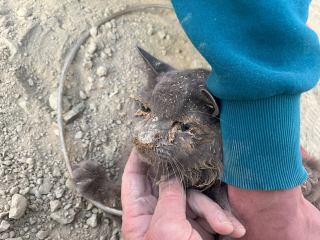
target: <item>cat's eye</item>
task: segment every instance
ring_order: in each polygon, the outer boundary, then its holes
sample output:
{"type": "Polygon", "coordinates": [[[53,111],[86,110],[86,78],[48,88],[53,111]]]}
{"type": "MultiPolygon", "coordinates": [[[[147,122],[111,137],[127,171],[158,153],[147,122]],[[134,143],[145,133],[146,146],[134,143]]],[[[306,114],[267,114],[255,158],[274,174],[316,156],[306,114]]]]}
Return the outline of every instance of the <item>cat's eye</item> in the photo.
{"type": "Polygon", "coordinates": [[[190,125],[183,123],[179,123],[181,130],[182,131],[186,131],[190,129],[190,125]]]}
{"type": "Polygon", "coordinates": [[[141,105],[141,109],[142,111],[147,113],[151,112],[150,108],[146,107],[143,105],[141,105]]]}

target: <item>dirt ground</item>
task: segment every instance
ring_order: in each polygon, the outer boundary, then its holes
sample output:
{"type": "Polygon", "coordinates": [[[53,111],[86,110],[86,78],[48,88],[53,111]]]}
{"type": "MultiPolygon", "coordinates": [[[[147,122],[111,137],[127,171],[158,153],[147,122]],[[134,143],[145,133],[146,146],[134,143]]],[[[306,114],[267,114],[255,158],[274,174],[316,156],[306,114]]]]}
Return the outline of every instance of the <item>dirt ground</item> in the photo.
{"type": "MultiPolygon", "coordinates": [[[[58,136],[56,102],[58,86],[64,65],[72,49],[84,33],[90,30],[91,36],[80,49],[69,71],[65,85],[64,104],[64,113],[83,102],[86,107],[77,118],[66,125],[65,134],[69,153],[73,164],[87,159],[102,163],[111,178],[119,178],[119,169],[116,163],[122,157],[121,153],[129,135],[131,122],[127,112],[133,96],[144,85],[145,77],[140,69],[143,62],[135,49],[136,44],[159,58],[177,68],[192,68],[203,67],[209,69],[209,66],[190,43],[180,26],[172,10],[152,9],[127,14],[103,25],[97,29],[93,28],[98,21],[112,14],[133,5],[151,3],[170,4],[170,1],[162,0],[94,0],[90,1],[78,0],[0,0],[0,191],[0,239],[121,239],[120,231],[111,220],[69,188],[68,174],[65,166],[58,136]]],[[[320,85],[303,95],[301,107],[301,143],[310,154],[320,157],[320,85]]],[[[320,35],[320,0],[314,0],[310,8],[309,26],[320,35]]]]}

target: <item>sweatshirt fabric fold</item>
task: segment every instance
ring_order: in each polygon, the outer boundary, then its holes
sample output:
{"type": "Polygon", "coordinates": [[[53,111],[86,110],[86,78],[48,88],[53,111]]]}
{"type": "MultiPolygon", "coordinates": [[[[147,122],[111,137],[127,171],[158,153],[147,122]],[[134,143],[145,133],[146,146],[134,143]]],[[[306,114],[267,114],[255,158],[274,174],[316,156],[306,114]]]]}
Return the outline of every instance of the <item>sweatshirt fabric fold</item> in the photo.
{"type": "Polygon", "coordinates": [[[223,142],[224,164],[223,181],[234,186],[247,189],[266,190],[288,189],[300,185],[307,178],[307,174],[302,165],[299,143],[300,135],[300,96],[302,92],[310,90],[318,81],[320,72],[320,54],[319,41],[317,35],[305,25],[307,20],[310,1],[297,0],[293,1],[286,0],[280,1],[276,0],[264,1],[233,0],[215,1],[208,0],[194,1],[171,0],[179,20],[190,40],[212,67],[212,71],[207,80],[207,85],[211,93],[220,99],[220,116],[223,142]]]}

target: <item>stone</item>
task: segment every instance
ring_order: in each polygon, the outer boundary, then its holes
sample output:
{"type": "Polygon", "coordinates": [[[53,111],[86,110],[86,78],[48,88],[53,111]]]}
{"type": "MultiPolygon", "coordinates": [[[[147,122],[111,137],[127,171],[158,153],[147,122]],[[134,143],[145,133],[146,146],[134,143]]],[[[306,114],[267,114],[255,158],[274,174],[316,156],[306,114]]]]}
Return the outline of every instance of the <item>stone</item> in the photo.
{"type": "Polygon", "coordinates": [[[69,177],[66,181],[65,186],[69,189],[75,191],[76,191],[76,188],[72,181],[71,181],[69,177]]]}
{"type": "Polygon", "coordinates": [[[43,195],[44,194],[48,194],[50,191],[53,185],[47,177],[43,182],[41,186],[40,186],[38,190],[39,194],[43,195]]]}
{"type": "Polygon", "coordinates": [[[3,212],[1,213],[0,214],[0,219],[1,219],[8,215],[10,213],[8,212],[3,212]]]}
{"type": "Polygon", "coordinates": [[[62,205],[60,201],[58,200],[52,200],[54,201],[50,201],[50,206],[51,212],[54,212],[60,208],[61,208],[61,204],[62,205]]]}
{"type": "Polygon", "coordinates": [[[20,17],[28,17],[33,14],[32,13],[32,12],[29,8],[23,7],[21,8],[17,11],[17,15],[20,17]]]}
{"type": "Polygon", "coordinates": [[[77,140],[81,139],[83,136],[83,132],[82,131],[78,131],[75,135],[74,139],[75,138],[77,140]]]}
{"type": "Polygon", "coordinates": [[[34,165],[35,161],[35,160],[31,158],[27,158],[26,161],[27,164],[30,165],[34,165]]]}
{"type": "Polygon", "coordinates": [[[85,105],[84,102],[82,102],[77,105],[77,106],[73,108],[68,112],[63,115],[63,120],[67,123],[68,123],[74,119],[85,109],[85,105]]]}
{"type": "Polygon", "coordinates": [[[41,239],[45,239],[49,234],[49,231],[46,231],[40,230],[36,235],[37,238],[43,240],[41,239]]]}
{"type": "Polygon", "coordinates": [[[80,98],[84,100],[88,97],[87,96],[83,91],[80,91],[79,94],[80,98]]]}
{"type": "Polygon", "coordinates": [[[93,66],[93,62],[92,61],[88,61],[83,63],[83,67],[87,70],[91,69],[93,66]]]}
{"type": "Polygon", "coordinates": [[[98,35],[98,31],[96,27],[94,27],[90,29],[90,34],[92,37],[96,37],[98,35]]]}
{"type": "Polygon", "coordinates": [[[17,194],[19,192],[19,188],[18,187],[14,187],[10,189],[10,193],[13,194],[17,194]]]}
{"type": "Polygon", "coordinates": [[[61,198],[63,196],[64,192],[64,190],[63,189],[59,189],[55,192],[56,198],[61,198]]]}
{"type": "Polygon", "coordinates": [[[98,223],[98,218],[97,214],[92,214],[92,215],[91,217],[87,219],[86,224],[87,224],[92,227],[95,228],[93,227],[97,227],[98,223]]]}
{"type": "Polygon", "coordinates": [[[107,69],[105,67],[101,66],[97,69],[97,75],[100,77],[106,76],[107,74],[107,69]]]}
{"type": "Polygon", "coordinates": [[[11,201],[11,205],[9,213],[9,218],[16,219],[20,219],[24,214],[26,210],[27,204],[27,199],[22,195],[18,194],[14,194],[11,201]]]}
{"type": "Polygon", "coordinates": [[[93,54],[97,49],[97,45],[94,43],[90,43],[87,48],[87,52],[91,54],[93,54]]]}
{"type": "Polygon", "coordinates": [[[160,31],[159,30],[158,35],[161,39],[164,39],[166,37],[166,33],[164,31],[160,31]]]}
{"type": "Polygon", "coordinates": [[[56,166],[53,170],[53,173],[52,173],[54,177],[61,177],[61,172],[59,168],[57,167],[56,166]]]}
{"type": "Polygon", "coordinates": [[[8,221],[4,220],[2,220],[0,226],[0,232],[3,232],[7,230],[8,228],[9,230],[10,224],[8,221]]]}
{"type": "MultiPolygon", "coordinates": [[[[52,109],[56,111],[58,108],[58,91],[56,91],[50,95],[49,98],[49,104],[52,109]]],[[[71,105],[68,99],[69,98],[63,97],[62,100],[62,110],[63,112],[68,111],[71,107],[71,105]]]]}
{"type": "Polygon", "coordinates": [[[54,220],[63,225],[71,223],[74,219],[76,214],[73,209],[72,209],[65,211],[66,210],[61,210],[57,212],[51,213],[50,217],[54,220]]]}

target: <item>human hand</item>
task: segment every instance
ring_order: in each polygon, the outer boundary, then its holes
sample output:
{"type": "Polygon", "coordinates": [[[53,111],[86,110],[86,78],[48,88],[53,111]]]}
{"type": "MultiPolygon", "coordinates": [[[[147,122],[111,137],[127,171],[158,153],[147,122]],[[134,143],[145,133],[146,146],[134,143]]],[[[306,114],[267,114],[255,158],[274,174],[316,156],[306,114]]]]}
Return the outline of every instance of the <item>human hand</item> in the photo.
{"type": "Polygon", "coordinates": [[[135,150],[133,150],[126,165],[122,180],[122,197],[121,195],[123,210],[122,234],[125,240],[168,239],[187,239],[191,240],[200,239],[214,239],[213,234],[229,235],[234,238],[242,237],[245,233],[245,229],[237,219],[229,212],[222,210],[218,205],[205,195],[195,190],[188,190],[187,195],[176,177],[170,179],[159,184],[159,199],[154,192],[151,185],[146,179],[147,167],[145,164],[139,161],[135,150]]]}

